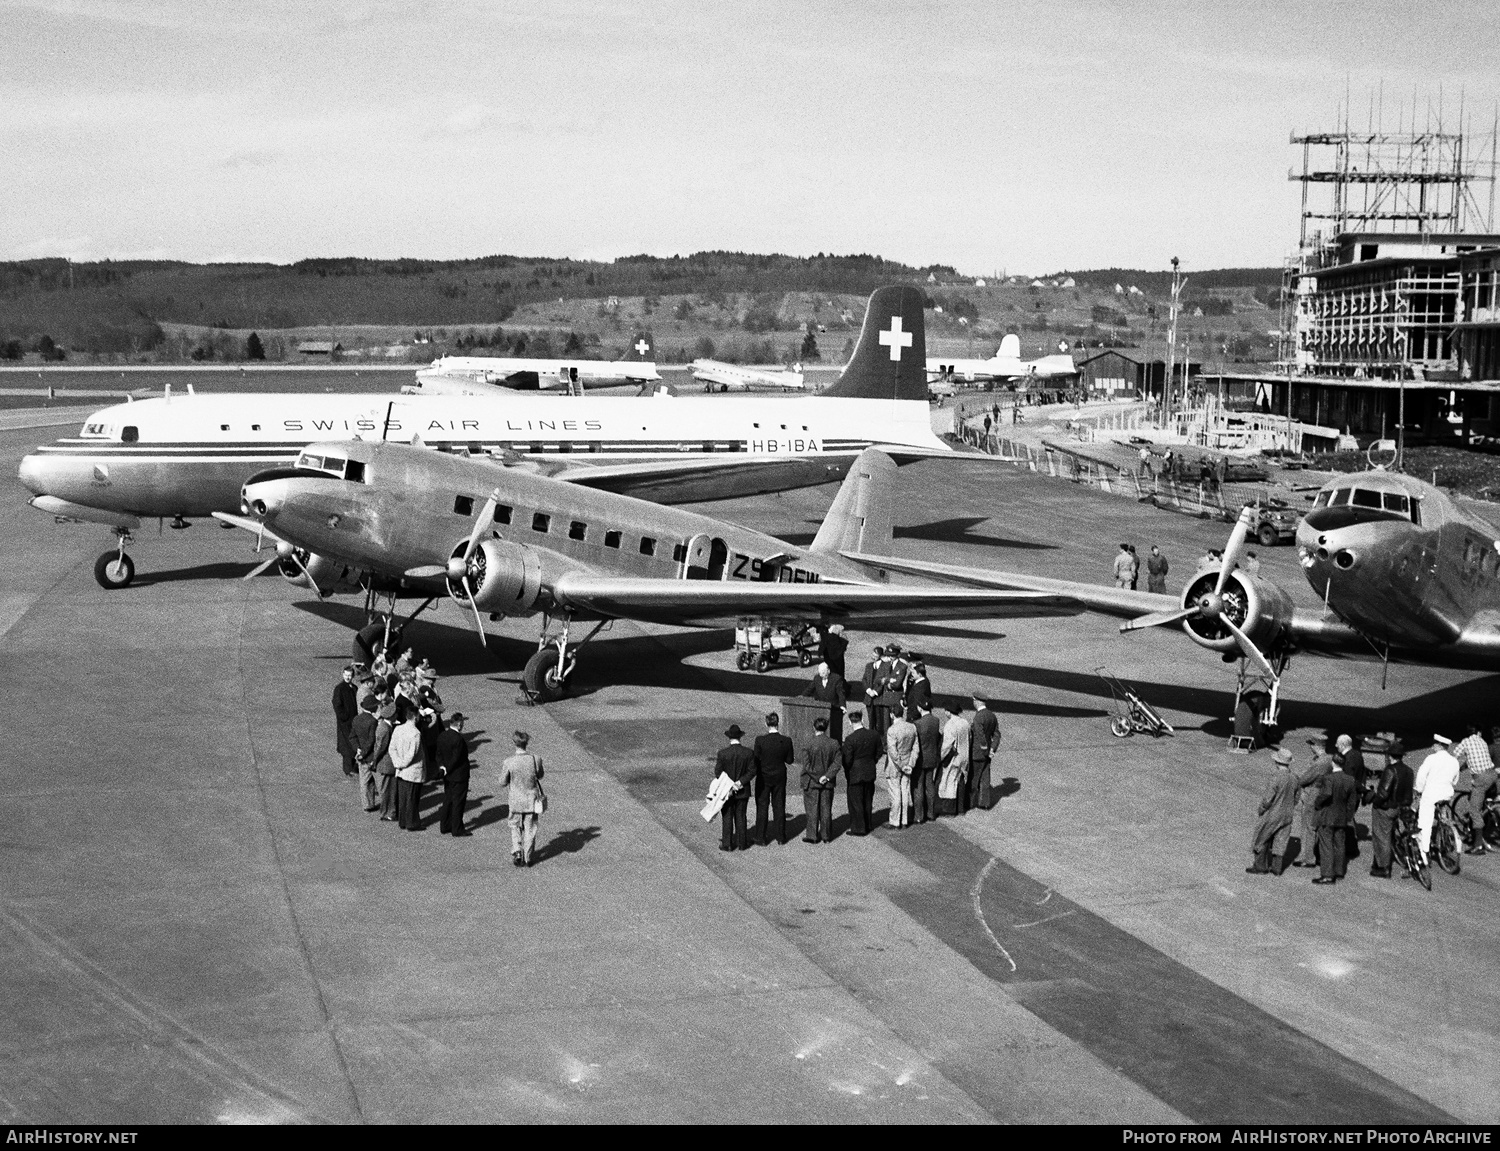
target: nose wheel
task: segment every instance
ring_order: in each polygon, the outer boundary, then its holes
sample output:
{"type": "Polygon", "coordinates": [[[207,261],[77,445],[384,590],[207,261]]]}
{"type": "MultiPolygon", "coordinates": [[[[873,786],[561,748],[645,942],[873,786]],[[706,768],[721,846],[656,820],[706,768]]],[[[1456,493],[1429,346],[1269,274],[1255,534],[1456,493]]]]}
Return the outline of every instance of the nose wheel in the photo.
{"type": "Polygon", "coordinates": [[[121,589],[130,585],[134,578],[135,572],[134,563],[125,550],[125,546],[132,538],[129,532],[122,529],[117,532],[118,542],[116,550],[102,554],[96,561],[94,567],[94,577],[100,586],[109,590],[121,589]]]}

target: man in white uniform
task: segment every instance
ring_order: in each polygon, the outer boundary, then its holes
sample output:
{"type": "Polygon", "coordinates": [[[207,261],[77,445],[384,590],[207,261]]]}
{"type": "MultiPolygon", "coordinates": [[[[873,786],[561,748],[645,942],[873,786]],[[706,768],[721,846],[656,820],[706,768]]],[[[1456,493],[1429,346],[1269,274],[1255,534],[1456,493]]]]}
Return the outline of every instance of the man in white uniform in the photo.
{"type": "Polygon", "coordinates": [[[1433,750],[1419,768],[1413,788],[1419,796],[1418,813],[1418,830],[1424,861],[1428,859],[1432,830],[1435,819],[1435,808],[1438,803],[1453,798],[1460,770],[1459,761],[1450,753],[1451,739],[1435,733],[1433,750]]]}

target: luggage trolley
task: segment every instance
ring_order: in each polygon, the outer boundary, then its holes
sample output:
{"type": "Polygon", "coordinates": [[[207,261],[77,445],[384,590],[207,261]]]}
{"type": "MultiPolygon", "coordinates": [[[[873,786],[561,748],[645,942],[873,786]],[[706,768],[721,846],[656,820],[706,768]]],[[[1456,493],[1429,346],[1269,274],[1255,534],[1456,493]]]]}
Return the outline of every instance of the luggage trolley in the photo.
{"type": "Polygon", "coordinates": [[[1175,735],[1174,729],[1128,685],[1101,666],[1093,669],[1109,687],[1119,713],[1111,719],[1111,733],[1117,737],[1124,738],[1136,733],[1147,733],[1158,737],[1163,734],[1175,735]]]}
{"type": "Polygon", "coordinates": [[[809,667],[816,662],[818,646],[821,640],[815,626],[806,622],[747,617],[739,620],[735,628],[736,666],[743,671],[753,667],[758,672],[764,672],[777,665],[783,658],[796,660],[801,667],[809,667]]]}

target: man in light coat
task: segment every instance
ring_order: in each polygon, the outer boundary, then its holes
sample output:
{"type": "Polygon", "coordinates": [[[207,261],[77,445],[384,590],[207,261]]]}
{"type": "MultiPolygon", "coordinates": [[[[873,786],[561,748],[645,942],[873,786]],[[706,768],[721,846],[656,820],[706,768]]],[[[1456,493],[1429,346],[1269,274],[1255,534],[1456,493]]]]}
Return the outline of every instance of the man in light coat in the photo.
{"type": "Polygon", "coordinates": [[[1292,752],[1278,747],[1274,749],[1272,757],[1275,768],[1263,791],[1258,808],[1258,818],[1252,838],[1253,865],[1245,869],[1248,873],[1281,875],[1287,864],[1285,854],[1289,843],[1298,786],[1290,771],[1292,752]]]}
{"type": "Polygon", "coordinates": [[[939,806],[942,814],[950,816],[961,814],[967,810],[967,780],[970,764],[971,726],[959,711],[952,711],[944,724],[940,748],[941,776],[939,782],[939,806]]]}
{"type": "Polygon", "coordinates": [[[500,787],[508,787],[509,823],[511,832],[513,865],[517,867],[532,867],[538,819],[545,801],[540,782],[543,776],[543,761],[528,751],[529,734],[518,730],[513,733],[514,753],[503,761],[498,782],[500,787]]]}
{"type": "Polygon", "coordinates": [[[892,720],[885,734],[887,786],[892,800],[887,825],[895,829],[909,827],[912,821],[912,775],[917,759],[917,731],[915,726],[898,713],[892,720]]]}
{"type": "Polygon", "coordinates": [[[420,799],[425,773],[422,749],[422,733],[418,726],[418,715],[415,706],[408,701],[398,703],[397,722],[390,739],[388,753],[394,766],[397,785],[397,810],[399,826],[405,831],[421,831],[420,799]]]}

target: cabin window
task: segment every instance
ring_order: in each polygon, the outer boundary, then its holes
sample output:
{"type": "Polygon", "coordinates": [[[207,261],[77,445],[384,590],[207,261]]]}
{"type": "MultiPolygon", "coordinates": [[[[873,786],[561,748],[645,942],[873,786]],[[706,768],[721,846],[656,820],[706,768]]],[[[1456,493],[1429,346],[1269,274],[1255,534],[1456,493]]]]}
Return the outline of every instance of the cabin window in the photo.
{"type": "Polygon", "coordinates": [[[1352,489],[1348,488],[1341,488],[1333,491],[1329,502],[1329,506],[1341,506],[1348,503],[1352,493],[1352,489]]]}
{"type": "Polygon", "coordinates": [[[590,453],[602,453],[602,443],[598,441],[589,441],[587,449],[590,453]]]}
{"type": "Polygon", "coordinates": [[[701,446],[701,451],[704,453],[711,453],[715,451],[715,444],[710,441],[704,441],[701,446]]]}
{"type": "Polygon", "coordinates": [[[220,430],[226,432],[230,430],[230,425],[226,423],[220,425],[220,430]]]}
{"type": "Polygon", "coordinates": [[[618,530],[609,530],[605,532],[604,543],[604,547],[617,549],[621,547],[622,532],[618,530]]]}
{"type": "Polygon", "coordinates": [[[1352,504],[1359,507],[1380,508],[1382,504],[1380,492],[1364,489],[1355,489],[1352,498],[1352,504]]]}
{"type": "Polygon", "coordinates": [[[550,515],[546,513],[538,512],[534,514],[532,524],[532,531],[539,533],[548,533],[550,530],[550,515]]]}
{"type": "Polygon", "coordinates": [[[649,537],[642,537],[640,541],[639,550],[641,555],[646,556],[654,556],[657,542],[655,538],[649,537]]]}
{"type": "Polygon", "coordinates": [[[261,425],[257,423],[251,425],[251,430],[257,432],[261,430],[261,425]]]}
{"type": "Polygon", "coordinates": [[[544,449],[544,445],[539,442],[532,442],[527,449],[530,453],[537,454],[543,453],[544,449]]]}
{"type": "Polygon", "coordinates": [[[570,525],[569,534],[569,539],[581,541],[585,539],[587,530],[587,524],[581,521],[572,521],[570,525]]]}
{"type": "Polygon", "coordinates": [[[344,478],[349,482],[365,483],[365,462],[350,460],[346,465],[344,478]]]}
{"type": "Polygon", "coordinates": [[[493,516],[494,522],[501,524],[510,524],[512,521],[512,507],[508,505],[497,504],[493,516]]]}
{"type": "Polygon", "coordinates": [[[1396,512],[1403,516],[1409,516],[1409,499],[1404,493],[1387,493],[1383,494],[1384,507],[1386,511],[1396,512]]]}
{"type": "Polygon", "coordinates": [[[133,443],[139,441],[139,436],[138,427],[126,425],[122,428],[121,437],[122,442],[129,443],[133,443]]]}
{"type": "Polygon", "coordinates": [[[674,546],[673,557],[673,562],[682,562],[686,560],[687,556],[687,545],[684,543],[679,543],[674,546]]]}
{"type": "Polygon", "coordinates": [[[573,453],[573,444],[569,441],[560,441],[557,446],[558,453],[573,453]]]}
{"type": "Polygon", "coordinates": [[[454,513],[463,516],[472,516],[474,508],[474,501],[472,496],[460,495],[455,497],[453,508],[454,513]]]}
{"type": "Polygon", "coordinates": [[[1321,491],[1315,496],[1313,507],[1318,508],[1326,506],[1329,502],[1332,493],[1328,491],[1321,491]]]}

